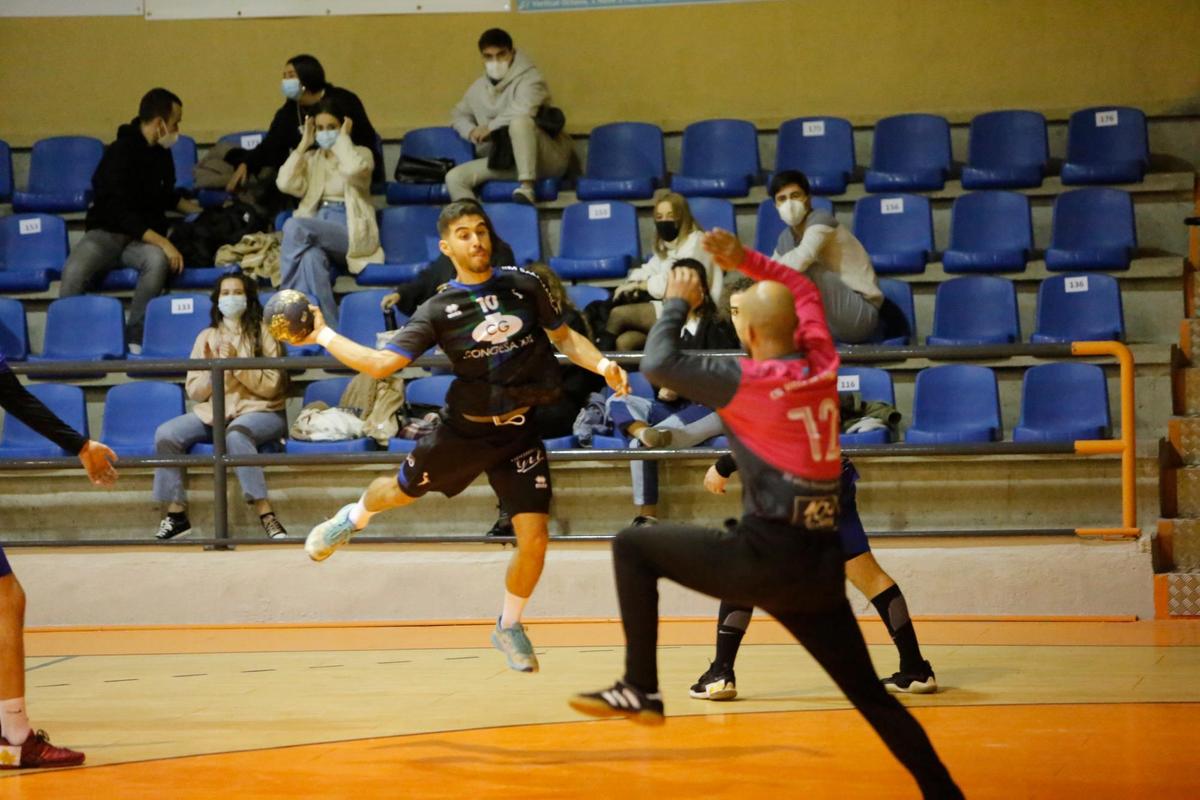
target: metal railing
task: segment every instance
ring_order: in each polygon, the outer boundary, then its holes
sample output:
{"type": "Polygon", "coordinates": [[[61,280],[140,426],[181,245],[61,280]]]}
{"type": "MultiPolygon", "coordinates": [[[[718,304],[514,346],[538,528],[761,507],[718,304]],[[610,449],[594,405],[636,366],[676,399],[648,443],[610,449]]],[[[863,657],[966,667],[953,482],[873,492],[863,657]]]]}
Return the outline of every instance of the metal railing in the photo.
{"type": "MultiPolygon", "coordinates": [[[[1137,538],[1135,468],[1134,363],[1129,349],[1119,342],[1078,342],[1069,344],[959,346],[849,346],[840,352],[844,364],[880,364],[917,358],[936,361],[991,361],[1022,357],[1057,359],[1076,357],[1111,357],[1117,360],[1120,374],[1121,436],[1117,439],[1051,443],[992,442],[936,445],[900,443],[842,448],[847,455],[865,457],[1068,455],[1089,456],[1111,454],[1121,455],[1122,525],[1113,527],[1037,530],[908,531],[871,535],[972,535],[1017,536],[1043,534],[1137,538]]],[[[344,367],[331,357],[250,358],[246,359],[40,362],[10,363],[14,372],[32,377],[88,377],[114,373],[155,376],[207,369],[212,373],[213,455],[122,457],[121,467],[208,467],[212,468],[214,537],[208,540],[190,539],[180,544],[226,546],[245,543],[262,544],[271,540],[236,540],[229,536],[227,487],[229,469],[241,466],[309,466],[395,464],[404,454],[382,451],[353,453],[229,455],[225,450],[225,372],[231,369],[318,369],[344,367]]],[[[663,449],[641,448],[633,450],[599,449],[550,450],[547,458],[553,462],[711,459],[728,451],[714,448],[663,449]]],[[[78,468],[77,458],[0,459],[0,471],[46,470],[78,468]]],[[[456,536],[370,537],[373,542],[451,542],[506,541],[503,537],[456,536]]],[[[153,543],[141,538],[116,540],[42,541],[10,541],[5,545],[141,545],[153,543]]],[[[446,367],[450,360],[440,354],[422,356],[412,367],[446,367]]],[[[642,353],[609,353],[608,358],[628,366],[641,361],[642,353]]],[[[704,354],[734,358],[741,354],[723,350],[704,354]]],[[[572,535],[563,537],[575,541],[609,538],[572,535]]]]}

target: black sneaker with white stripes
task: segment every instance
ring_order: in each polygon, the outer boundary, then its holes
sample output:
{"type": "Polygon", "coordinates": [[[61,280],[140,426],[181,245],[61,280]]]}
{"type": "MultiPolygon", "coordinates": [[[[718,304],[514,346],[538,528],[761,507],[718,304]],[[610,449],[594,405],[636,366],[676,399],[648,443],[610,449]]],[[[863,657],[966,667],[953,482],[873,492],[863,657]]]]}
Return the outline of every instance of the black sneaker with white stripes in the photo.
{"type": "Polygon", "coordinates": [[[732,700],[737,697],[736,681],[733,669],[713,662],[707,670],[690,689],[689,693],[692,698],[720,701],[732,700]]]}
{"type": "Polygon", "coordinates": [[[618,681],[610,688],[591,693],[576,694],[569,701],[569,705],[578,712],[591,716],[602,718],[625,717],[639,724],[651,726],[662,725],[665,721],[662,697],[661,693],[648,694],[622,681],[618,681]]]}
{"type": "Polygon", "coordinates": [[[158,530],[155,535],[157,540],[169,540],[187,533],[192,530],[191,525],[186,513],[168,513],[160,522],[158,530]]]}

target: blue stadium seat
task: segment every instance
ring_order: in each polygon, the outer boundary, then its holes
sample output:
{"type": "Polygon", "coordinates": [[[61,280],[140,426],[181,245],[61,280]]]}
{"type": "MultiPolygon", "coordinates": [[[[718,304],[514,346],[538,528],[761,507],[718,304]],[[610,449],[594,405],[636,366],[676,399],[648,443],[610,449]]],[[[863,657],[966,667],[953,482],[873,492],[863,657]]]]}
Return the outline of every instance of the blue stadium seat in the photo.
{"type": "Polygon", "coordinates": [[[0,355],[10,361],[23,361],[28,357],[29,351],[27,320],[24,306],[21,301],[10,298],[0,298],[0,355]]]}
{"type": "Polygon", "coordinates": [[[54,300],[47,308],[43,353],[30,359],[36,361],[91,360],[111,360],[125,358],[124,317],[121,303],[117,298],[94,295],[81,295],[54,300]]]}
{"type": "Polygon", "coordinates": [[[761,171],[758,148],[758,135],[754,125],[748,121],[729,119],[713,119],[690,124],[684,129],[682,145],[682,164],[680,172],[671,178],[671,188],[684,196],[741,197],[747,194],[751,185],[758,181],[761,171]]]}
{"type": "Polygon", "coordinates": [[[1026,195],[1004,191],[982,191],[966,194],[956,199],[953,205],[951,219],[950,245],[943,255],[943,265],[946,273],[979,272],[1024,272],[1033,247],[1032,223],[1029,199],[1026,195]]]}
{"type": "Polygon", "coordinates": [[[550,266],[563,280],[609,279],[625,277],[632,264],[640,260],[640,242],[635,207],[622,201],[597,201],[570,205],[564,210],[560,232],[560,255],[550,260],[550,266]]]}
{"type": "MultiPolygon", "coordinates": [[[[366,452],[376,450],[375,440],[366,437],[344,441],[302,441],[290,437],[286,440],[285,451],[289,453],[309,453],[366,452]]],[[[340,399],[351,379],[347,376],[314,381],[307,386],[304,394],[303,405],[321,401],[332,407],[338,406],[340,399]]]]}
{"type": "Polygon", "coordinates": [[[440,408],[444,406],[448,390],[454,379],[454,375],[437,375],[428,377],[413,379],[405,384],[405,401],[408,406],[424,406],[440,408]]]}
{"type": "Polygon", "coordinates": [[[719,228],[737,234],[735,209],[731,202],[722,198],[696,197],[688,199],[688,203],[693,217],[700,227],[707,231],[719,228]]]}
{"type": "MultiPolygon", "coordinates": [[[[786,226],[780,217],[778,211],[772,198],[767,198],[758,206],[755,239],[755,250],[770,256],[775,252],[779,237],[786,226]]],[[[827,197],[811,196],[810,203],[812,209],[822,209],[834,214],[834,205],[827,197]]]]}
{"type": "Polygon", "coordinates": [[[1047,269],[1065,271],[1092,270],[1127,270],[1137,248],[1137,241],[1133,202],[1130,194],[1122,190],[1105,188],[1086,188],[1064,192],[1056,198],[1053,210],[1051,244],[1045,255],[1047,269]]]}
{"type": "Polygon", "coordinates": [[[105,399],[101,440],[116,451],[121,458],[155,455],[155,433],[159,425],[185,413],[184,393],[180,385],[156,381],[136,381],[111,387],[105,399]]]}
{"type": "Polygon", "coordinates": [[[379,227],[380,240],[385,256],[385,264],[368,264],[355,278],[360,286],[394,286],[411,281],[422,268],[440,254],[438,243],[437,219],[440,212],[439,207],[414,205],[387,208],[382,211],[379,227]]]}
{"type": "Polygon", "coordinates": [[[901,280],[884,278],[878,278],[878,285],[885,298],[895,305],[901,312],[907,324],[907,330],[903,332],[893,331],[882,331],[878,344],[889,345],[907,345],[919,341],[917,331],[913,293],[911,285],[901,280]]]}
{"type": "Polygon", "coordinates": [[[514,203],[486,203],[484,208],[497,233],[512,248],[519,267],[542,259],[541,238],[537,211],[535,207],[514,203]]]}
{"type": "Polygon", "coordinates": [[[930,204],[927,198],[913,195],[863,197],[855,203],[853,231],[868,253],[876,272],[884,274],[920,273],[924,271],[934,249],[933,230],[930,204]]]}
{"type": "Polygon", "coordinates": [[[953,364],[926,368],[920,371],[916,376],[912,423],[906,434],[906,441],[911,444],[938,444],[997,441],[1003,437],[997,381],[992,370],[982,366],[953,364]]]}
{"type": "MultiPolygon", "coordinates": [[[[253,150],[260,144],[267,132],[259,130],[249,130],[226,134],[220,137],[218,142],[246,150],[253,150]]],[[[203,208],[218,207],[231,199],[231,195],[223,190],[217,189],[200,189],[197,193],[197,200],[203,208]]]]}
{"type": "MultiPolygon", "coordinates": [[[[236,264],[204,267],[198,266],[188,266],[177,275],[172,275],[168,282],[172,289],[211,289],[221,277],[240,271],[240,266],[236,264]]],[[[136,284],[136,272],[134,272],[134,281],[136,284]]]]}
{"type": "MultiPolygon", "coordinates": [[[[439,126],[415,129],[407,132],[401,140],[400,154],[423,158],[451,159],[457,165],[473,160],[475,156],[473,145],[459,136],[453,128],[448,126],[439,126]]],[[[386,189],[387,204],[395,205],[449,202],[449,196],[444,183],[412,183],[388,182],[386,189]]]]}
{"type": "Polygon", "coordinates": [[[0,203],[11,203],[14,189],[13,178],[13,170],[10,145],[5,141],[0,140],[0,203]]]}
{"type": "Polygon", "coordinates": [[[173,294],[156,297],[147,306],[142,344],[142,354],[129,354],[130,360],[165,359],[188,359],[199,333],[211,324],[211,302],[208,296],[173,294]]]}
{"type": "MultiPolygon", "coordinates": [[[[83,390],[78,387],[59,383],[34,384],[26,388],[68,425],[87,438],[89,434],[86,406],[83,390]]],[[[43,437],[10,414],[4,420],[3,432],[0,436],[0,458],[36,458],[74,456],[79,454],[69,453],[43,437]]]]}
{"type": "Polygon", "coordinates": [[[1107,381],[1102,367],[1091,364],[1072,362],[1060,362],[1030,367],[1023,377],[1021,417],[1013,432],[1013,440],[1019,442],[1066,442],[1111,438],[1111,428],[1107,381]]]}
{"type": "Polygon", "coordinates": [[[189,190],[194,188],[195,183],[193,169],[197,162],[197,148],[195,140],[189,136],[181,134],[176,143],[171,149],[176,178],[175,187],[189,190]]]}
{"type": "Polygon", "coordinates": [[[779,127],[775,171],[800,170],[808,178],[812,194],[843,194],[856,166],[852,126],[847,120],[835,117],[809,117],[787,120],[779,127]]]}
{"type": "MultiPolygon", "coordinates": [[[[841,366],[838,371],[838,392],[858,392],[864,402],[883,402],[895,406],[895,398],[892,377],[886,370],[868,367],[855,367],[841,366]]],[[[851,445],[888,444],[891,440],[891,431],[886,427],[857,433],[841,433],[841,443],[851,445]]]]}
{"type": "Polygon", "coordinates": [[[866,173],[864,184],[868,192],[895,192],[941,190],[951,169],[951,148],[949,124],[945,118],[928,114],[904,114],[880,119],[874,129],[872,162],[871,167],[866,173]]]}
{"type": "Polygon", "coordinates": [[[567,286],[566,291],[572,303],[581,311],[593,302],[609,300],[610,291],[602,287],[575,284],[567,286]]]}
{"type": "Polygon", "coordinates": [[[584,174],[577,182],[576,194],[579,200],[624,199],[639,199],[651,197],[655,189],[664,183],[666,172],[662,129],[655,125],[635,122],[619,122],[596,127],[591,131],[588,142],[587,166],[584,174]]]}
{"type": "Polygon", "coordinates": [[[976,345],[1013,343],[1020,340],[1019,319],[1015,285],[1009,279],[987,276],[967,276],[944,281],[938,287],[935,298],[933,332],[926,340],[928,345],[976,345]]]}
{"type": "Polygon", "coordinates": [[[345,295],[339,305],[339,333],[362,345],[372,349],[376,348],[376,334],[387,330],[385,317],[380,306],[381,299],[389,293],[390,289],[351,292],[345,295]]]}
{"type": "MultiPolygon", "coordinates": [[[[512,193],[519,187],[519,181],[489,181],[480,186],[479,197],[484,202],[512,202],[512,193]]],[[[549,177],[535,180],[535,196],[539,202],[552,202],[557,200],[562,184],[562,178],[549,177]]]]}
{"type": "Polygon", "coordinates": [[[1123,183],[1141,182],[1149,165],[1149,154],[1147,124],[1144,113],[1140,109],[1129,107],[1097,107],[1080,110],[1071,115],[1068,127],[1067,157],[1060,172],[1063,185],[1123,183]]]}
{"type": "Polygon", "coordinates": [[[66,224],[61,217],[45,214],[18,214],[0,217],[0,292],[37,292],[47,290],[51,281],[59,278],[68,254],[68,240],[66,224]]]}
{"type": "Polygon", "coordinates": [[[971,121],[968,149],[968,162],[962,172],[962,185],[964,189],[1030,188],[1042,185],[1049,157],[1046,122],[1042,114],[1032,111],[1013,110],[989,112],[975,116],[971,121]]]}
{"type": "Polygon", "coordinates": [[[1111,276],[1102,274],[1053,276],[1045,279],[1039,287],[1036,317],[1036,329],[1030,338],[1031,343],[1060,343],[1076,341],[1124,340],[1123,304],[1118,281],[1111,276]]]}
{"type": "Polygon", "coordinates": [[[104,145],[99,139],[82,136],[60,136],[39,140],[33,145],[27,191],[13,193],[13,208],[15,212],[69,212],[86,210],[92,195],[91,179],[103,155],[104,145]]]}

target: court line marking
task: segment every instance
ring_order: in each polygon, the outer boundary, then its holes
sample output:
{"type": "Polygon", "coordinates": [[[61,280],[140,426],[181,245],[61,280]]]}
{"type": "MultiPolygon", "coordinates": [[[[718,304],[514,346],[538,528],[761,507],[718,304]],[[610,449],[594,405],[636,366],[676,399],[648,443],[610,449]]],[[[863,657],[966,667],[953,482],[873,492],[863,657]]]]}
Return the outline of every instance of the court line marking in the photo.
{"type": "Polygon", "coordinates": [[[67,655],[56,659],[29,667],[24,670],[27,673],[40,669],[58,664],[79,657],[76,655],[67,655]]]}

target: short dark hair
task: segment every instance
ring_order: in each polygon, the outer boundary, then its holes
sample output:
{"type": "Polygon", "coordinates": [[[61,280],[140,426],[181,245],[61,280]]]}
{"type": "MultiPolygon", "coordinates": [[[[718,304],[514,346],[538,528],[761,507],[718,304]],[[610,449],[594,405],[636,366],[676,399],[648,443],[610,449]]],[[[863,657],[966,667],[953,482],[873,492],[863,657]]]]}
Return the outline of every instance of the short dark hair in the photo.
{"type": "Polygon", "coordinates": [[[781,190],[788,185],[795,184],[799,185],[806,195],[811,195],[810,185],[806,175],[798,170],[783,170],[775,174],[772,178],[768,188],[769,196],[772,198],[781,190]]]}
{"type": "Polygon", "coordinates": [[[301,54],[289,59],[288,63],[292,65],[303,88],[311,92],[319,92],[327,87],[326,75],[322,65],[313,55],[301,54]]]}
{"type": "Polygon", "coordinates": [[[505,30],[498,28],[493,28],[485,31],[481,36],[478,43],[479,50],[482,51],[488,47],[498,47],[504,49],[512,50],[514,46],[512,38],[505,30]]]}
{"type": "Polygon", "coordinates": [[[157,118],[161,118],[165,121],[169,119],[172,113],[174,104],[182,107],[182,102],[178,96],[165,88],[158,87],[150,90],[142,98],[139,105],[138,117],[140,122],[147,123],[157,118]]]}
{"type": "Polygon", "coordinates": [[[732,320],[731,307],[731,299],[733,295],[745,292],[754,285],[755,281],[743,275],[739,274],[733,277],[726,277],[723,287],[719,305],[719,310],[721,317],[727,320],[732,320]]]}
{"type": "Polygon", "coordinates": [[[340,123],[344,121],[346,114],[341,104],[335,97],[329,96],[323,98],[317,103],[309,109],[305,109],[305,115],[314,117],[322,113],[331,115],[338,119],[340,123]]]}
{"type": "Polygon", "coordinates": [[[706,317],[715,314],[716,307],[710,295],[710,290],[706,267],[702,262],[694,258],[685,257],[676,260],[671,264],[671,268],[687,268],[693,270],[698,276],[702,291],[702,302],[699,310],[702,316],[706,317]]]}
{"type": "Polygon", "coordinates": [[[478,216],[482,217],[490,232],[493,230],[490,219],[480,204],[476,200],[467,199],[452,202],[443,208],[439,215],[437,222],[437,227],[440,235],[444,237],[449,230],[452,223],[465,216],[478,216]]]}

